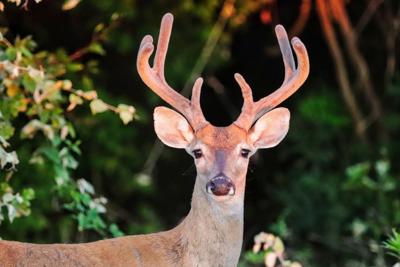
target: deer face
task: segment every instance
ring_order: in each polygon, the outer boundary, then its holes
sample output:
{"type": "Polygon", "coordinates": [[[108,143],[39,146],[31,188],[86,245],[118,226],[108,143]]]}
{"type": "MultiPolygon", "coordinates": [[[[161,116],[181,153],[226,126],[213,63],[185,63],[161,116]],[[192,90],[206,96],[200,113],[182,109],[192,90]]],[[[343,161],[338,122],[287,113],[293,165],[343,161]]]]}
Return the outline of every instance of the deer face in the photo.
{"type": "Polygon", "coordinates": [[[204,194],[213,199],[221,201],[233,199],[234,197],[242,198],[244,194],[246,175],[250,156],[254,154],[257,149],[273,147],[278,144],[284,137],[288,131],[290,114],[288,110],[284,108],[278,108],[271,111],[262,116],[249,130],[245,130],[234,123],[227,127],[215,127],[208,123],[202,128],[194,132],[193,128],[183,116],[173,110],[163,107],[157,107],[154,113],[154,122],[157,135],[164,144],[176,148],[184,148],[189,154],[193,156],[196,166],[198,182],[204,194]]]}
{"type": "Polygon", "coordinates": [[[241,89],[244,100],[241,114],[235,122],[227,127],[214,127],[204,117],[200,105],[200,97],[202,78],[198,78],[193,86],[192,95],[190,100],[170,87],[164,76],[164,66],[174,17],[170,14],[166,14],[162,19],[156,53],[153,66],[149,66],[149,59],[154,50],[153,39],[150,35],[145,36],[141,43],[137,60],[137,68],[140,76],[148,87],[179,112],[163,107],[156,108],[154,113],[155,129],[158,136],[166,145],[177,148],[183,148],[194,158],[198,176],[196,183],[201,185],[202,191],[209,197],[220,200],[231,199],[242,199],[244,193],[245,179],[249,158],[257,149],[272,147],[278,144],[284,137],[288,131],[290,114],[286,108],[274,108],[297,91],[307,78],[309,71],[309,62],[306,48],[297,37],[293,38],[291,46],[284,28],[280,25],[276,26],[275,31],[282,54],[285,68],[285,76],[281,87],[271,94],[255,102],[252,96],[252,90],[240,74],[234,76],[241,89]],[[297,68],[292,51],[292,46],[297,58],[297,68]]]}

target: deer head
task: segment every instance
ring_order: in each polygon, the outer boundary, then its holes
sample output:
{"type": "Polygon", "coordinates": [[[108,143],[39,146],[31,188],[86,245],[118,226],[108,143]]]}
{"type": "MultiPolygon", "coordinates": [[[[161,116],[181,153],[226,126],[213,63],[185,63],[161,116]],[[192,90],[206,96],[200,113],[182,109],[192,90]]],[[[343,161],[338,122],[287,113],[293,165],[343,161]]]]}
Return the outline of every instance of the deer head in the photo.
{"type": "Polygon", "coordinates": [[[241,88],[244,101],[240,116],[228,127],[215,127],[205,119],[200,104],[200,94],[203,81],[201,77],[195,81],[190,100],[180,94],[169,86],[164,77],[164,66],[174,17],[170,14],[165,14],[162,20],[153,68],[149,64],[149,59],[154,49],[152,37],[148,35],[143,38],[137,58],[137,68],[140,76],[147,86],[178,111],[163,107],[157,107],[154,112],[154,122],[156,134],[165,145],[176,148],[184,148],[194,159],[197,172],[197,178],[196,183],[202,194],[212,201],[227,203],[242,201],[244,195],[245,179],[250,156],[260,149],[273,147],[280,143],[288,132],[290,115],[289,111],[285,108],[274,108],[292,95],[305,81],[309,72],[309,63],[306,48],[298,38],[293,38],[292,43],[297,59],[297,69],[295,65],[291,47],[284,27],[280,25],[276,26],[276,34],[282,54],[285,68],[285,76],[281,87],[271,94],[255,102],[252,96],[252,90],[240,74],[233,75],[241,88]]]}

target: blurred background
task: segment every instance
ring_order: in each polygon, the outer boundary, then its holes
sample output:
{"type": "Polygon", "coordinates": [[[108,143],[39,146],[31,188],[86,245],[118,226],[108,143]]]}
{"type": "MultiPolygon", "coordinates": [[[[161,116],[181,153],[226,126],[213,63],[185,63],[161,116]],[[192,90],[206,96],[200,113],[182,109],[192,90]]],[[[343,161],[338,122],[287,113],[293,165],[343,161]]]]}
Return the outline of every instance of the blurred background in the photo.
{"type": "Polygon", "coordinates": [[[202,76],[205,80],[201,101],[206,118],[215,125],[227,126],[238,116],[242,102],[240,90],[232,77],[235,72],[241,73],[252,87],[256,100],[272,92],[283,82],[284,68],[274,32],[275,24],[284,24],[290,37],[299,36],[309,52],[311,71],[308,79],[299,91],[282,104],[291,110],[291,128],[283,143],[272,149],[259,151],[251,160],[246,189],[244,248],[240,266],[263,266],[265,253],[252,253],[255,235],[263,231],[279,236],[285,243],[285,257],[298,261],[304,266],[393,266],[400,257],[400,202],[400,90],[399,61],[400,2],[388,0],[254,0],[244,1],[226,0],[186,1],[94,0],[43,1],[24,0],[0,2],[0,119],[0,238],[29,242],[83,242],[127,234],[148,233],[173,228],[188,212],[196,173],[192,158],[183,151],[164,147],[157,140],[153,127],[152,114],[154,107],[166,104],[142,83],[136,71],[135,61],[141,39],[146,33],[157,37],[161,17],[167,12],[173,13],[175,20],[165,69],[168,82],[177,90],[189,95],[195,78],[202,76]]]}

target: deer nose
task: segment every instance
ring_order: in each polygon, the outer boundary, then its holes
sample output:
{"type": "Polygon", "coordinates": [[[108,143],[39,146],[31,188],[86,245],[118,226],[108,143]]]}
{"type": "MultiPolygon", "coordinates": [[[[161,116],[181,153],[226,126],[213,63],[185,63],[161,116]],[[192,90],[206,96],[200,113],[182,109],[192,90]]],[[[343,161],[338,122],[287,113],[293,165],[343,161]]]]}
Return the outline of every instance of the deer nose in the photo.
{"type": "Polygon", "coordinates": [[[216,196],[224,196],[228,195],[233,196],[235,193],[235,186],[232,181],[232,180],[222,174],[220,174],[210,180],[206,185],[206,189],[207,193],[212,194],[216,196]]]}

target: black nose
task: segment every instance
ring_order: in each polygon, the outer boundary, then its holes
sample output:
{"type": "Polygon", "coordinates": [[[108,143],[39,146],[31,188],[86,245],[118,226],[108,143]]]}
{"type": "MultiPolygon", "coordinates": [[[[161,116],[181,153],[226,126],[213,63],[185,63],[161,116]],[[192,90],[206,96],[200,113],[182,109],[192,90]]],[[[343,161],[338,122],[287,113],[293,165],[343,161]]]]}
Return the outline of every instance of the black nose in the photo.
{"type": "Polygon", "coordinates": [[[210,180],[207,184],[206,187],[207,192],[216,196],[220,196],[233,195],[235,194],[235,186],[231,180],[232,179],[230,179],[224,175],[218,175],[210,180]]]}

